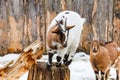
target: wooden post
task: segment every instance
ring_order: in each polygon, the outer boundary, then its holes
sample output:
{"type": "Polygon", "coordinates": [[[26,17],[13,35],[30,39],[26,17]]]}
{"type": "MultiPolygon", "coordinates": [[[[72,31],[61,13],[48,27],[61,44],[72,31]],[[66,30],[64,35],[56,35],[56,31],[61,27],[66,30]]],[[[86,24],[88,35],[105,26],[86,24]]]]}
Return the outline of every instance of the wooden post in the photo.
{"type": "Polygon", "coordinates": [[[58,67],[54,66],[50,69],[52,70],[47,70],[46,65],[46,63],[42,62],[38,62],[38,64],[33,66],[32,67],[29,72],[28,79],[29,80],[70,80],[70,71],[68,67],[58,67]]]}

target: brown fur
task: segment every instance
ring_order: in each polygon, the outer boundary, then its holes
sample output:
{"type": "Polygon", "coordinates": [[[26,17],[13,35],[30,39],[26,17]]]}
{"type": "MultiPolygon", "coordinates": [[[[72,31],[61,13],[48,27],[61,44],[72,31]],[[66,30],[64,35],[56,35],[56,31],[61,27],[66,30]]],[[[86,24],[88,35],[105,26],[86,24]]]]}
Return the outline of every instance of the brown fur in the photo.
{"type": "Polygon", "coordinates": [[[64,38],[60,38],[65,36],[63,34],[62,36],[58,33],[59,34],[55,33],[52,33],[53,29],[56,28],[55,26],[51,28],[48,33],[47,40],[48,46],[52,49],[57,49],[57,48],[56,44],[55,46],[52,45],[52,41],[54,41],[60,43],[62,46],[64,41],[64,38]]]}
{"type": "Polygon", "coordinates": [[[104,74],[106,70],[107,69],[109,64],[111,64],[110,56],[109,55],[108,51],[105,47],[101,46],[100,45],[98,51],[96,55],[93,55],[92,50],[90,52],[90,59],[92,66],[95,72],[96,71],[102,71],[104,74]]]}
{"type": "Polygon", "coordinates": [[[99,41],[97,42],[98,41],[94,41],[91,43],[90,52],[90,60],[93,68],[95,72],[101,71],[106,74],[106,73],[110,67],[111,66],[113,65],[115,61],[118,57],[118,51],[117,50],[118,46],[116,42],[110,42],[106,44],[102,45],[101,46],[99,41]],[[97,50],[97,52],[95,53],[93,53],[93,48],[92,50],[93,46],[96,46],[97,50]]]}
{"type": "Polygon", "coordinates": [[[118,53],[117,48],[119,47],[116,42],[112,42],[107,44],[104,46],[108,49],[109,55],[111,59],[112,63],[113,64],[116,59],[117,59],[119,54],[118,53]]]}

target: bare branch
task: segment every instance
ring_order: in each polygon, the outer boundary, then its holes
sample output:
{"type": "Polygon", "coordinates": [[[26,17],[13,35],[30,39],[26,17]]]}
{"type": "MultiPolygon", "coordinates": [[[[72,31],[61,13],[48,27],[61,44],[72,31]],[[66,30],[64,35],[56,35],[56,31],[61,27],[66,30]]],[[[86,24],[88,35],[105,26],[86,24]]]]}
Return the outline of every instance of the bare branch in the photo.
{"type": "Polygon", "coordinates": [[[96,30],[93,24],[92,25],[93,32],[94,36],[94,39],[97,40],[98,38],[96,30]]]}
{"type": "Polygon", "coordinates": [[[94,5],[92,13],[92,19],[94,17],[97,10],[97,0],[94,0],[94,5]]]}
{"type": "MultiPolygon", "coordinates": [[[[95,15],[97,10],[97,0],[94,0],[94,4],[92,14],[92,19],[95,15]]],[[[97,39],[98,38],[96,30],[94,25],[93,24],[93,18],[92,20],[92,26],[94,37],[94,39],[97,39]]]]}

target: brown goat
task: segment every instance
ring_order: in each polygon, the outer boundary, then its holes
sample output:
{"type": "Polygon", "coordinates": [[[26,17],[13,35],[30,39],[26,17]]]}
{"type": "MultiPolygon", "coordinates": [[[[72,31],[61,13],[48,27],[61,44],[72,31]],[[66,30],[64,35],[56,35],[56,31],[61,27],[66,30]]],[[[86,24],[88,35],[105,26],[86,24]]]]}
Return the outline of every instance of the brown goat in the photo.
{"type": "Polygon", "coordinates": [[[103,74],[104,78],[100,76],[102,75],[100,74],[97,78],[101,80],[102,79],[106,80],[107,78],[107,73],[112,65],[113,65],[115,61],[118,57],[118,50],[117,50],[119,46],[118,46],[116,42],[110,42],[104,43],[104,44],[97,40],[93,40],[91,43],[90,50],[90,58],[91,64],[93,68],[95,73],[99,73],[99,72],[103,74]]]}

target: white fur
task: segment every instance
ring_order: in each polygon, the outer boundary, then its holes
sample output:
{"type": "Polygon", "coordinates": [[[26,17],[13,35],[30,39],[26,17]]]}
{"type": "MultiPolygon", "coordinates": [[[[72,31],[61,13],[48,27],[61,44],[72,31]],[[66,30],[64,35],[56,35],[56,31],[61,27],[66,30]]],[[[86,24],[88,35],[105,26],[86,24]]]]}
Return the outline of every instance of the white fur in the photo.
{"type": "Polygon", "coordinates": [[[120,47],[116,49],[118,50],[119,53],[120,51],[120,47]]]}
{"type": "Polygon", "coordinates": [[[77,48],[78,48],[80,40],[81,33],[83,28],[83,24],[85,23],[86,19],[85,18],[81,18],[81,16],[77,13],[73,11],[64,11],[60,13],[52,20],[52,21],[48,28],[47,34],[48,34],[48,30],[49,31],[51,27],[55,27],[53,26],[57,24],[55,20],[59,21],[62,20],[63,20],[63,25],[61,25],[64,31],[65,28],[64,27],[65,22],[64,24],[65,20],[66,17],[67,19],[67,26],[71,26],[75,25],[75,27],[71,29],[70,28],[69,36],[68,40],[67,47],[61,49],[60,47],[57,51],[59,56],[61,56],[63,60],[64,53],[65,55],[66,53],[70,54],[69,58],[70,60],[72,55],[73,57],[75,53],[77,48]],[[70,14],[65,14],[67,12],[70,14]]]}
{"type": "Polygon", "coordinates": [[[110,68],[110,72],[108,76],[108,80],[116,80],[117,78],[117,76],[116,69],[112,67],[110,68]]]}
{"type": "Polygon", "coordinates": [[[54,41],[52,41],[52,44],[55,45],[53,46],[58,45],[58,47],[59,47],[63,46],[61,44],[54,41]]]}

